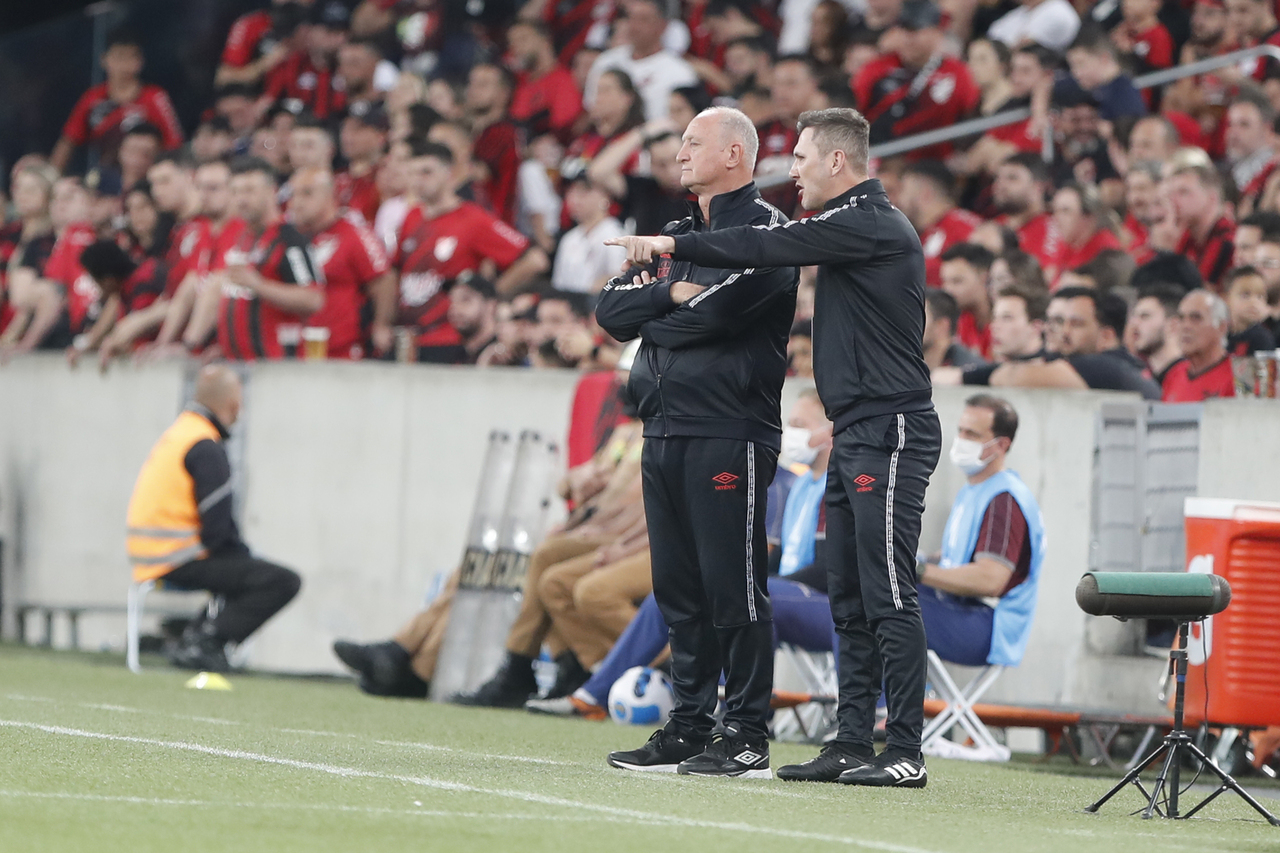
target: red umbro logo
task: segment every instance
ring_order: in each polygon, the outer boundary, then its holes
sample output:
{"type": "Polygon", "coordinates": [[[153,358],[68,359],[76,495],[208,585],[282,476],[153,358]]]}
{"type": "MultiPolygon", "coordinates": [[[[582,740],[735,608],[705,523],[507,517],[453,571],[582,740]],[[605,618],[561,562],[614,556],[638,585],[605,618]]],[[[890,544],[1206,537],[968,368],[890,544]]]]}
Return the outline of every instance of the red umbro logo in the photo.
{"type": "Polygon", "coordinates": [[[722,473],[712,478],[713,482],[717,483],[716,490],[729,490],[736,489],[736,482],[740,476],[725,472],[722,473]]]}
{"type": "Polygon", "coordinates": [[[852,481],[859,487],[856,492],[866,492],[871,491],[871,484],[875,483],[877,479],[865,474],[861,474],[852,481]]]}

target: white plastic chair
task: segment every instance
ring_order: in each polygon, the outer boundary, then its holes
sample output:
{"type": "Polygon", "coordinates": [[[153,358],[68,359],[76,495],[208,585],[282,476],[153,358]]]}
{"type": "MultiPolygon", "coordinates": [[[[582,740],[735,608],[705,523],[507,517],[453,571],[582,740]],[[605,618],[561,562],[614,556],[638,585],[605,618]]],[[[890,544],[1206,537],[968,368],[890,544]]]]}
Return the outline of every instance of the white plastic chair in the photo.
{"type": "Polygon", "coordinates": [[[998,742],[973,708],[1006,668],[998,665],[986,665],[961,689],[948,671],[941,658],[934,651],[928,650],[928,671],[933,688],[946,704],[944,709],[925,727],[922,738],[922,752],[933,756],[983,761],[1009,761],[1011,752],[1008,747],[998,742]],[[946,739],[946,735],[958,724],[973,742],[972,746],[962,744],[946,739]]]}

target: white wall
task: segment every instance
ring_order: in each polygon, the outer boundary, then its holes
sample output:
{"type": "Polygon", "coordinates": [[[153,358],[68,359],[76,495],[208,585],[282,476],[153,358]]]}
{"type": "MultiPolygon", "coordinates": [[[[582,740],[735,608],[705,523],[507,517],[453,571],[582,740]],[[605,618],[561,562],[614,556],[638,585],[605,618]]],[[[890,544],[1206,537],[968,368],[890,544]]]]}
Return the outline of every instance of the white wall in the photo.
{"type": "MultiPolygon", "coordinates": [[[[256,551],[299,571],[305,580],[301,597],[262,630],[250,662],[264,670],[338,672],[328,646],[338,636],[368,641],[387,637],[417,610],[436,576],[452,570],[461,552],[489,430],[535,428],[559,441],[565,434],[575,375],[570,373],[337,363],[264,365],[251,368],[244,417],[246,480],[240,484],[245,538],[256,551]]],[[[70,372],[60,357],[26,359],[0,369],[0,534],[6,538],[6,632],[11,636],[14,601],[122,604],[129,577],[123,549],[124,512],[139,464],[181,406],[182,368],[172,365],[116,369],[104,377],[89,368],[70,372]]],[[[1089,566],[1094,446],[1098,408],[1117,395],[1026,390],[1005,392],[1022,419],[1010,460],[1042,503],[1049,543],[1031,642],[1024,665],[1002,677],[991,698],[1151,711],[1159,660],[1108,657],[1125,644],[1123,625],[1085,617],[1074,604],[1074,585],[1089,566]]],[[[1280,457],[1279,403],[1234,401],[1206,404],[1200,470],[1202,495],[1280,500],[1275,460],[1280,457]]],[[[943,455],[928,492],[922,548],[936,550],[952,498],[963,480],[945,456],[963,400],[976,389],[942,388],[934,393],[945,433],[943,455]]],[[[123,644],[122,614],[86,620],[82,639],[88,647],[123,644]]],[[[794,383],[783,394],[787,408],[803,383],[794,383]]]]}

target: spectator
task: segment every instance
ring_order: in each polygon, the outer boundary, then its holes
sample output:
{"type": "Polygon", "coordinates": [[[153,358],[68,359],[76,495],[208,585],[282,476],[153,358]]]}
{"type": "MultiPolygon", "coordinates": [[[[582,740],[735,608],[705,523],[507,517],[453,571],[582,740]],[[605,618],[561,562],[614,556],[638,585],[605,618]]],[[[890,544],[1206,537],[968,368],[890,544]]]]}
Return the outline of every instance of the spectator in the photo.
{"type": "Polygon", "coordinates": [[[514,292],[550,265],[541,249],[531,248],[523,236],[473,203],[462,201],[452,187],[452,152],[442,144],[410,140],[409,183],[418,203],[406,214],[392,259],[399,276],[399,324],[412,327],[420,360],[433,360],[433,349],[439,347],[446,356],[462,342],[457,330],[447,324],[448,297],[443,284],[467,270],[483,272],[486,265],[503,272],[497,283],[500,292],[514,292]]]}
{"type": "Polygon", "coordinates": [[[161,257],[167,249],[169,233],[173,225],[173,216],[160,211],[151,195],[149,183],[145,179],[126,192],[124,200],[125,226],[116,238],[137,262],[146,257],[161,257]]]}
{"type": "MultiPolygon", "coordinates": [[[[1277,21],[1274,8],[1267,0],[1229,0],[1225,4],[1228,29],[1235,34],[1241,49],[1264,44],[1280,45],[1280,26],[1277,21]]],[[[1260,56],[1240,63],[1240,72],[1261,83],[1273,63],[1260,56]]]]}
{"type": "Polygon", "coordinates": [[[594,357],[597,344],[589,330],[588,323],[591,312],[586,296],[580,293],[553,289],[540,294],[535,313],[536,324],[530,332],[529,341],[533,366],[571,368],[589,365],[594,357]]]}
{"type": "MultiPolygon", "coordinates": [[[[378,168],[386,147],[389,120],[384,109],[378,104],[367,101],[359,101],[352,104],[340,126],[339,141],[341,154],[347,163],[347,169],[335,176],[337,197],[340,208],[357,214],[367,223],[374,223],[382,201],[378,186],[378,168]]],[[[308,168],[325,168],[317,164],[311,164],[308,168]]]]}
{"type": "Polygon", "coordinates": [[[460,121],[464,116],[464,97],[465,87],[443,77],[438,76],[432,78],[427,85],[427,93],[426,104],[445,121],[460,121]]]}
{"type": "Polygon", "coordinates": [[[469,272],[465,272],[455,280],[449,291],[449,307],[446,320],[458,331],[461,341],[455,364],[476,364],[481,354],[497,341],[496,326],[496,290],[492,282],[482,276],[469,272]]]}
{"type": "MultiPolygon", "coordinates": [[[[1048,295],[1042,291],[1027,290],[1014,287],[1002,291],[996,300],[993,308],[991,325],[992,355],[997,362],[1010,362],[1023,361],[1044,356],[1043,335],[1048,301],[1048,295]]],[[[969,382],[966,372],[966,384],[975,384],[969,382]]]]}
{"type": "MultiPolygon", "coordinates": [[[[760,145],[756,171],[757,179],[785,176],[791,167],[792,154],[799,135],[795,130],[800,113],[825,106],[825,101],[819,88],[819,75],[811,59],[802,53],[780,56],[774,67],[770,90],[773,119],[758,129],[760,145]]],[[[798,203],[798,193],[792,181],[788,181],[763,193],[765,199],[787,214],[794,211],[798,203]]]]}
{"type": "MultiPolygon", "coordinates": [[[[229,125],[237,150],[241,149],[249,142],[263,115],[257,89],[247,84],[228,84],[217,89],[214,94],[214,114],[223,117],[229,125]]],[[[287,113],[291,120],[294,114],[284,106],[277,106],[267,110],[265,114],[267,122],[270,126],[275,127],[275,119],[282,113],[287,113]]]]}
{"type": "Polygon", "coordinates": [[[673,129],[678,135],[682,135],[690,122],[702,111],[712,106],[711,96],[703,86],[698,85],[674,89],[669,99],[668,117],[673,129]]]}
{"type": "Polygon", "coordinates": [[[1086,288],[1063,288],[1052,295],[1047,311],[1045,342],[1047,353],[1058,358],[1040,361],[1008,362],[997,367],[989,379],[992,386],[1084,388],[1138,392],[1147,399],[1160,399],[1159,387],[1145,375],[1142,363],[1121,346],[1127,315],[1127,307],[1120,297],[1086,288]]]}
{"type": "Polygon", "coordinates": [[[740,99],[750,90],[770,87],[774,65],[774,56],[765,37],[739,37],[726,42],[723,71],[715,67],[698,66],[699,74],[714,89],[730,97],[740,99]],[[713,68],[716,73],[711,75],[713,68]]]}
{"type": "Polygon", "coordinates": [[[850,20],[849,11],[838,0],[821,0],[813,9],[811,20],[809,54],[818,65],[830,71],[837,71],[843,62],[849,38],[850,20]]]}
{"type": "Polygon", "coordinates": [[[1148,243],[1151,230],[1160,220],[1165,212],[1159,198],[1162,175],[1162,163],[1154,161],[1130,162],[1125,178],[1125,217],[1122,227],[1122,242],[1128,251],[1137,251],[1148,243]]]}
{"type": "MultiPolygon", "coordinates": [[[[870,123],[872,145],[924,131],[948,126],[968,117],[978,108],[981,94],[967,66],[961,60],[945,54],[939,9],[929,0],[906,0],[898,24],[900,38],[895,41],[895,49],[864,67],[851,84],[858,106],[870,123]]],[[[944,155],[950,152],[951,144],[911,152],[908,156],[914,159],[944,155]]]]}
{"type": "Polygon", "coordinates": [[[7,239],[10,256],[6,265],[5,286],[8,318],[0,340],[0,358],[32,351],[44,341],[58,320],[63,304],[58,288],[43,276],[58,238],[52,211],[54,188],[58,181],[57,173],[50,165],[22,164],[12,172],[13,203],[19,218],[20,228],[7,239]]]}
{"type": "Polygon", "coordinates": [[[1149,72],[1171,67],[1174,59],[1174,41],[1168,30],[1161,22],[1158,16],[1162,5],[1161,0],[1124,0],[1121,4],[1122,21],[1111,32],[1110,36],[1113,44],[1127,62],[1138,72],[1149,72]]]}
{"type": "Polygon", "coordinates": [[[611,69],[601,74],[596,86],[596,96],[588,110],[589,122],[588,130],[573,141],[568,150],[560,171],[563,175],[572,176],[585,169],[591,161],[605,146],[627,132],[644,124],[644,109],[643,102],[630,77],[623,70],[611,69]]]}
{"type": "Polygon", "coordinates": [[[350,11],[340,0],[322,0],[311,8],[311,24],[298,29],[299,38],[290,54],[271,69],[265,76],[263,101],[268,105],[284,101],[298,112],[306,110],[324,122],[339,115],[346,107],[345,92],[337,79],[336,64],[338,50],[346,40],[350,11]]]}
{"type": "Polygon", "coordinates": [[[1233,237],[1233,266],[1254,266],[1257,261],[1256,253],[1259,245],[1265,237],[1270,237],[1272,242],[1280,242],[1280,213],[1269,211],[1259,211],[1241,219],[1236,227],[1233,237]]]}
{"type": "MultiPolygon", "coordinates": [[[[994,175],[1000,164],[1013,155],[1024,152],[1040,155],[1044,148],[1044,135],[1051,129],[1048,115],[1055,74],[1061,58],[1051,50],[1036,43],[1016,48],[1009,60],[1006,102],[998,109],[1009,109],[1023,107],[1031,109],[1032,114],[1028,119],[990,130],[967,151],[956,158],[962,172],[969,174],[985,173],[994,175]]],[[[998,56],[1000,49],[1008,50],[1001,42],[975,41],[974,45],[987,43],[998,56]]]]}
{"type": "Polygon", "coordinates": [[[992,115],[1006,108],[1015,97],[1014,87],[1010,79],[1012,59],[1012,53],[1004,43],[979,37],[969,43],[966,53],[967,62],[974,81],[981,94],[978,110],[979,114],[986,116],[992,115]]]}
{"type": "Polygon", "coordinates": [[[1123,338],[1126,349],[1145,364],[1148,374],[1161,386],[1170,367],[1182,357],[1178,333],[1178,306],[1185,292],[1175,285],[1152,283],[1140,289],[1129,316],[1123,338]]]}
{"type": "Polygon", "coordinates": [[[993,203],[999,214],[996,221],[1015,230],[1023,250],[1037,259],[1042,267],[1046,267],[1056,260],[1061,250],[1061,239],[1051,215],[1046,211],[1045,199],[1049,184],[1048,167],[1037,154],[1021,153],[1012,156],[1003,162],[997,170],[992,188],[993,203]]]}
{"type": "Polygon", "coordinates": [[[1209,290],[1196,290],[1183,297],[1178,310],[1179,337],[1183,358],[1168,369],[1162,384],[1163,391],[1162,400],[1167,403],[1188,402],[1200,402],[1210,398],[1235,396],[1235,384],[1229,356],[1225,348],[1229,321],[1227,306],[1219,296],[1209,290]]]}
{"type": "Polygon", "coordinates": [[[1075,38],[1080,28],[1079,16],[1068,0],[1020,0],[1019,6],[995,21],[988,30],[988,35],[1012,48],[1017,48],[1029,42],[1034,42],[1061,53],[1065,51],[1075,38]]]}
{"type": "MultiPolygon", "coordinates": [[[[1164,283],[1171,284],[1181,289],[1181,295],[1204,286],[1204,281],[1194,264],[1186,258],[1171,252],[1161,252],[1156,254],[1154,258],[1140,265],[1132,274],[1130,285],[1138,290],[1152,283],[1164,283]]],[[[1279,244],[1276,251],[1280,252],[1279,244]]]]}
{"type": "Polygon", "coordinates": [[[1106,192],[1119,182],[1119,174],[1110,157],[1110,148],[1102,133],[1103,129],[1096,97],[1074,85],[1055,86],[1052,105],[1058,108],[1052,119],[1058,143],[1054,151],[1053,176],[1058,186],[1070,181],[1098,185],[1100,192],[1106,192]]]}
{"type": "Polygon", "coordinates": [[[50,218],[57,239],[41,271],[41,287],[52,286],[57,290],[60,309],[56,322],[43,336],[36,339],[39,315],[33,317],[32,325],[24,344],[35,338],[35,346],[60,349],[71,343],[71,337],[81,332],[95,319],[101,293],[97,285],[85,272],[80,260],[83,250],[95,241],[96,235],[91,220],[91,199],[88,190],[77,177],[61,177],[53,186],[50,208],[50,218]]]}
{"type": "Polygon", "coordinates": [[[500,296],[495,310],[495,341],[483,350],[477,360],[479,366],[505,365],[510,366],[528,366],[529,343],[536,320],[535,306],[537,297],[531,293],[522,293],[512,296],[500,296]]]}
{"type": "Polygon", "coordinates": [[[1175,252],[1190,259],[1196,264],[1208,287],[1218,289],[1232,259],[1234,225],[1223,200],[1221,177],[1211,165],[1190,165],[1175,169],[1166,179],[1165,189],[1171,202],[1176,223],[1183,230],[1175,252]]]}
{"type": "MultiPolygon", "coordinates": [[[[202,199],[196,186],[193,163],[179,155],[169,154],[161,158],[148,172],[148,180],[158,209],[174,216],[174,226],[170,232],[165,257],[169,270],[170,279],[163,299],[157,301],[153,308],[160,313],[167,305],[168,300],[189,278],[193,280],[206,273],[209,254],[213,241],[208,221],[202,214],[202,199]]],[[[158,319],[163,321],[163,314],[158,314],[158,319]]]]}
{"type": "Polygon", "coordinates": [[[198,300],[195,312],[181,339],[189,350],[205,345],[212,329],[216,328],[218,345],[225,357],[240,361],[282,358],[285,353],[280,327],[295,326],[324,307],[324,295],[307,238],[282,217],[277,200],[278,185],[275,171],[263,161],[248,158],[234,165],[231,186],[233,209],[247,225],[241,241],[219,278],[221,287],[205,289],[198,300]]]}
{"type": "Polygon", "coordinates": [[[333,167],[335,148],[333,136],[327,128],[317,117],[305,114],[299,117],[288,134],[287,153],[290,170],[306,168],[329,169],[333,167]]]}
{"type": "MultiPolygon", "coordinates": [[[[191,153],[196,162],[201,164],[228,157],[232,152],[236,141],[229,122],[224,116],[215,113],[202,119],[191,139],[191,153]]],[[[123,178],[125,154],[123,142],[120,157],[123,178]]],[[[145,168],[138,173],[145,176],[145,168]]],[[[150,161],[154,162],[154,154],[150,161]]]]}
{"type": "MultiPolygon", "coordinates": [[[[136,262],[113,240],[100,240],[83,249],[80,260],[86,274],[93,280],[97,292],[92,303],[70,308],[72,317],[80,316],[82,320],[78,325],[73,318],[72,330],[76,335],[67,353],[70,364],[74,367],[81,356],[97,350],[119,327],[131,325],[130,321],[163,294],[168,272],[163,262],[153,258],[144,259],[141,263],[136,262]]],[[[119,351],[122,346],[103,350],[100,365],[104,370],[111,351],[119,351]]]]}
{"type": "Polygon", "coordinates": [[[1257,89],[1242,87],[1227,110],[1224,140],[1231,177],[1238,195],[1235,212],[1242,219],[1257,210],[1267,183],[1277,166],[1273,129],[1277,114],[1266,96],[1257,89]]]}
{"type": "Polygon", "coordinates": [[[161,131],[154,125],[147,121],[132,127],[123,134],[118,152],[118,163],[121,187],[126,191],[145,179],[148,171],[164,149],[164,141],[161,131]]]}
{"type": "Polygon", "coordinates": [[[256,84],[300,46],[298,34],[305,24],[310,0],[273,0],[270,9],[251,12],[236,19],[229,31],[214,84],[221,87],[228,84],[256,84]]]}
{"type": "Polygon", "coordinates": [[[682,143],[670,119],[661,119],[627,132],[602,149],[589,166],[588,177],[622,204],[622,217],[627,223],[629,233],[644,234],[658,233],[666,223],[683,218],[687,213],[688,192],[680,184],[681,166],[676,158],[682,143]],[[640,150],[648,153],[650,176],[638,174],[632,167],[640,150]]]}
{"type": "Polygon", "coordinates": [[[903,0],[867,0],[860,12],[860,17],[852,27],[850,35],[852,40],[862,39],[872,44],[878,43],[883,36],[896,26],[902,14],[903,0]]]}
{"type": "Polygon", "coordinates": [[[926,283],[933,288],[941,285],[940,270],[944,253],[953,247],[966,241],[982,220],[972,212],[957,207],[954,199],[955,183],[953,175],[941,162],[934,160],[922,160],[907,165],[903,172],[900,192],[895,201],[919,234],[925,261],[926,283]]]}
{"type": "Polygon", "coordinates": [[[77,147],[89,145],[94,151],[99,165],[111,167],[118,164],[118,148],[124,133],[137,124],[148,122],[161,129],[165,149],[174,149],[183,143],[183,133],[168,94],[160,87],[143,83],[140,78],[144,59],[139,39],[131,32],[119,28],[109,36],[100,61],[107,81],[89,89],[76,103],[50,156],[51,166],[64,173],[77,147]]]}
{"type": "Polygon", "coordinates": [[[677,87],[695,85],[698,76],[688,62],[663,46],[663,35],[668,25],[667,4],[661,0],[623,0],[627,20],[621,31],[621,43],[600,55],[593,64],[586,83],[584,101],[590,110],[597,96],[597,87],[602,75],[610,69],[621,70],[638,83],[646,119],[655,119],[666,115],[669,95],[677,87]]]}
{"type": "Polygon", "coordinates": [[[451,185],[459,197],[467,201],[476,202],[484,196],[477,190],[475,177],[480,168],[474,163],[471,135],[465,125],[455,121],[436,121],[430,128],[426,136],[428,141],[446,146],[453,157],[453,164],[451,172],[451,185]]]}
{"type": "Polygon", "coordinates": [[[606,281],[618,274],[626,259],[626,252],[620,247],[606,246],[605,241],[624,234],[621,223],[609,214],[610,202],[608,194],[585,174],[571,180],[565,194],[566,210],[576,225],[562,236],[556,253],[552,274],[552,286],[559,290],[591,294],[597,293],[606,281]]]}
{"type": "Polygon", "coordinates": [[[399,73],[395,66],[385,60],[381,48],[373,41],[366,39],[355,39],[341,44],[337,51],[336,61],[337,81],[341,85],[348,111],[358,104],[370,105],[381,105],[386,94],[396,83],[399,73]]]}
{"type": "Polygon", "coordinates": [[[169,657],[174,666],[222,673],[229,669],[225,648],[228,643],[241,643],[297,595],[301,581],[295,572],[252,556],[241,537],[232,512],[233,484],[229,461],[223,444],[240,413],[243,393],[238,376],[225,366],[207,366],[197,375],[194,400],[159,440],[141,469],[129,504],[127,542],[135,583],[163,578],[178,588],[209,591],[224,601],[217,613],[192,620],[169,657]]]}
{"type": "Polygon", "coordinates": [[[1103,207],[1096,191],[1090,186],[1072,182],[1065,185],[1055,193],[1053,201],[1053,215],[1055,231],[1060,235],[1059,252],[1045,264],[1046,277],[1051,283],[1051,288],[1056,288],[1058,278],[1063,273],[1086,264],[1106,249],[1119,249],[1120,241],[1109,226],[1110,212],[1103,207]]]}
{"type": "Polygon", "coordinates": [[[1099,116],[1107,122],[1126,116],[1142,117],[1147,111],[1146,105],[1130,78],[1124,74],[1117,57],[1115,46],[1104,30],[1092,24],[1082,28],[1066,53],[1068,63],[1074,83],[1093,96],[1097,103],[1099,116]]]}
{"type": "Polygon", "coordinates": [[[520,163],[519,136],[516,126],[506,115],[514,85],[514,79],[509,71],[496,63],[477,63],[470,71],[464,102],[467,120],[472,132],[474,158],[483,176],[477,183],[475,200],[509,225],[515,223],[516,187],[520,163]]]}
{"type": "Polygon", "coordinates": [[[989,276],[989,285],[993,301],[1005,289],[1015,287],[1028,291],[1047,292],[1048,288],[1039,262],[1030,254],[1021,250],[1006,250],[993,260],[989,276]]]}
{"type": "Polygon", "coordinates": [[[508,30],[508,45],[519,78],[510,105],[510,117],[529,128],[532,136],[553,132],[561,142],[568,143],[574,124],[582,113],[581,95],[569,71],[557,61],[550,31],[541,21],[517,20],[508,30]]]}
{"type": "Polygon", "coordinates": [[[366,336],[361,317],[367,301],[372,306],[373,320],[367,336],[375,355],[390,354],[393,348],[392,324],[396,310],[395,276],[389,268],[384,247],[364,221],[341,213],[333,174],[326,170],[309,167],[295,172],[290,181],[293,187],[291,215],[299,231],[310,240],[309,247],[324,295],[323,307],[305,319],[308,325],[327,328],[329,332],[327,353],[329,358],[360,359],[365,354],[366,336]]]}
{"type": "Polygon", "coordinates": [[[1170,161],[1180,145],[1181,139],[1176,127],[1166,117],[1159,115],[1148,115],[1139,119],[1130,131],[1127,158],[1129,165],[1141,162],[1162,163],[1170,161]]]}
{"type": "Polygon", "coordinates": [[[1235,267],[1227,274],[1224,285],[1225,300],[1229,316],[1229,333],[1226,346],[1229,355],[1242,356],[1262,351],[1271,352],[1276,348],[1276,340],[1262,322],[1269,317],[1266,282],[1261,273],[1251,267],[1235,267]]]}
{"type": "Polygon", "coordinates": [[[725,71],[729,44],[735,40],[748,39],[759,39],[765,36],[765,30],[752,15],[749,3],[742,0],[711,0],[703,6],[701,25],[697,29],[706,31],[706,50],[700,51],[695,49],[689,60],[695,72],[706,85],[718,91],[727,92],[732,84],[725,71]]]}
{"type": "Polygon", "coordinates": [[[954,298],[944,291],[928,288],[925,301],[925,326],[923,336],[925,361],[931,370],[944,367],[965,367],[984,363],[981,356],[966,347],[955,339],[955,331],[960,315],[960,310],[954,298]]]}
{"type": "Polygon", "coordinates": [[[791,328],[787,348],[789,369],[787,375],[805,379],[813,380],[813,324],[811,319],[797,320],[791,328]]]}
{"type": "Polygon", "coordinates": [[[960,343],[986,360],[991,354],[991,334],[990,325],[992,306],[988,286],[989,270],[996,257],[983,247],[965,242],[952,247],[942,254],[941,262],[941,288],[955,300],[960,313],[952,329],[960,343]]]}
{"type": "Polygon", "coordinates": [[[560,165],[564,158],[564,150],[557,138],[549,133],[532,139],[518,173],[517,229],[546,252],[554,252],[555,238],[561,227],[562,201],[558,188],[560,165]]]}

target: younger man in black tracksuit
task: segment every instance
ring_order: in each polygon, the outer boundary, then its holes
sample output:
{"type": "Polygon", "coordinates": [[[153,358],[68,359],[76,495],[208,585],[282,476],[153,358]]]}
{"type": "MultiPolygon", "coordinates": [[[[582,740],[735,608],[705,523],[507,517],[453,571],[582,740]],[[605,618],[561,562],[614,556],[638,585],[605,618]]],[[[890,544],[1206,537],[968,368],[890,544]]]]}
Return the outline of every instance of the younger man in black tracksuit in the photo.
{"type": "MultiPolygon", "coordinates": [[[[638,275],[625,274],[606,284],[596,308],[599,324],[620,340],[643,339],[631,372],[629,390],[644,421],[643,479],[655,597],[669,628],[676,704],[669,723],[639,749],[609,754],[609,763],[622,769],[770,779],[767,721],[773,676],[772,615],[767,593],[766,492],[775,472],[781,436],[780,395],[787,364],[786,347],[794,311],[798,273],[794,267],[733,271],[664,258],[638,275]],[[725,735],[711,740],[720,670],[726,678],[725,735]]],[[[699,210],[664,229],[667,234],[696,233],[739,225],[770,226],[787,219],[762,199],[751,178],[758,144],[753,124],[738,110],[714,108],[699,115],[687,128],[679,155],[684,185],[699,195],[699,210]]]]}
{"type": "Polygon", "coordinates": [[[814,372],[818,391],[835,431],[826,498],[828,590],[840,644],[840,697],[838,738],[812,761],[779,769],[779,778],[883,786],[924,787],[927,777],[920,751],[927,663],[924,630],[915,588],[916,555],[926,487],[940,455],[941,432],[931,398],[930,373],[923,359],[924,263],[919,239],[905,216],[891,205],[879,181],[868,179],[868,124],[860,114],[851,109],[829,109],[802,114],[792,170],[805,209],[824,211],[808,219],[770,226],[668,236],[619,238],[631,262],[644,263],[653,255],[669,254],[677,261],[736,268],[760,265],[819,264],[814,319],[814,372]],[[874,713],[882,679],[887,693],[886,751],[877,758],[872,749],[874,713]]]}

